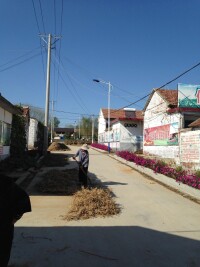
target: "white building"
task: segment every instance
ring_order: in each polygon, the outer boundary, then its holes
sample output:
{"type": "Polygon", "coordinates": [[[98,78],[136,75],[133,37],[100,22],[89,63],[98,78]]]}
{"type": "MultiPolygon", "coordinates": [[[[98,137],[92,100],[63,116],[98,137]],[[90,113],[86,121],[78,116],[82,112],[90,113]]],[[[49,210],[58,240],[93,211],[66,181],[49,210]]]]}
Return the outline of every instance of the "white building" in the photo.
{"type": "Polygon", "coordinates": [[[29,122],[28,137],[28,147],[29,149],[33,149],[34,148],[37,141],[38,125],[38,120],[33,118],[30,118],[29,122]]]}
{"type": "Polygon", "coordinates": [[[200,108],[196,108],[178,107],[178,90],[154,89],[151,94],[145,106],[144,111],[144,133],[143,152],[147,154],[151,154],[159,156],[165,158],[170,158],[179,161],[180,151],[179,141],[180,139],[180,132],[183,128],[187,128],[190,123],[199,118],[200,114],[200,108]]]}
{"type": "Polygon", "coordinates": [[[10,155],[10,138],[11,132],[12,118],[13,114],[21,114],[20,110],[18,109],[2,96],[0,94],[0,160],[4,159],[10,155]]]}
{"type": "Polygon", "coordinates": [[[108,142],[110,142],[110,147],[115,150],[128,150],[134,152],[142,148],[143,142],[143,117],[142,112],[134,109],[122,109],[121,110],[113,109],[110,110],[110,129],[108,129],[108,109],[101,109],[99,114],[98,125],[98,143],[108,145],[108,142]]]}

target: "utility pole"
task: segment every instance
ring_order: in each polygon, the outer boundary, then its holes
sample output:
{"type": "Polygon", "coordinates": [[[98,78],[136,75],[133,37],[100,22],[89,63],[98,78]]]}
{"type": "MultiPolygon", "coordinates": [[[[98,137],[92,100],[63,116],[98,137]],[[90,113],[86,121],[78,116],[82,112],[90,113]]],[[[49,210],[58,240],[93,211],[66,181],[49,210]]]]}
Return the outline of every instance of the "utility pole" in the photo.
{"type": "Polygon", "coordinates": [[[94,115],[92,115],[92,143],[94,143],[94,115]]]}
{"type": "Polygon", "coordinates": [[[74,123],[74,141],[76,138],[76,120],[74,123]]]}
{"type": "MultiPolygon", "coordinates": [[[[47,63],[47,68],[46,85],[46,95],[45,110],[45,114],[44,131],[44,137],[43,152],[44,156],[46,154],[48,146],[48,130],[49,112],[49,104],[50,86],[50,76],[51,58],[51,53],[52,45],[51,41],[52,39],[52,35],[50,33],[48,36],[48,43],[45,39],[47,36],[43,35],[39,35],[48,46],[47,63]]],[[[56,39],[58,39],[62,37],[58,37],[54,36],[53,38],[56,39]]]]}
{"type": "Polygon", "coordinates": [[[45,155],[48,147],[48,128],[49,110],[49,103],[50,85],[50,73],[51,55],[51,34],[49,34],[48,37],[48,47],[47,64],[47,71],[46,88],[46,98],[45,111],[45,115],[44,132],[44,146],[43,151],[45,155]]]}
{"type": "Polygon", "coordinates": [[[79,140],[80,138],[80,116],[79,118],[79,140]]]}
{"type": "Polygon", "coordinates": [[[54,124],[54,102],[56,102],[52,100],[51,103],[52,101],[52,110],[51,123],[51,142],[53,142],[53,138],[54,124]]]}

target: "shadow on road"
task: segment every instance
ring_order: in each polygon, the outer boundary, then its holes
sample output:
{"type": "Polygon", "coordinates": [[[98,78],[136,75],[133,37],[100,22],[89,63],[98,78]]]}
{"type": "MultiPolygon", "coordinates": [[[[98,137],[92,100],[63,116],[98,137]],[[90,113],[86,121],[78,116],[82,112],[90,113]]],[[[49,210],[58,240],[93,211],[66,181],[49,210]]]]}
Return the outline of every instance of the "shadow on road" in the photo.
{"type": "Polygon", "coordinates": [[[120,267],[124,266],[129,267],[195,267],[200,266],[200,242],[192,239],[166,233],[135,226],[117,227],[73,227],[16,227],[11,259],[10,263],[15,267],[23,266],[30,267],[68,267],[86,267],[90,266],[101,267],[120,267]]]}

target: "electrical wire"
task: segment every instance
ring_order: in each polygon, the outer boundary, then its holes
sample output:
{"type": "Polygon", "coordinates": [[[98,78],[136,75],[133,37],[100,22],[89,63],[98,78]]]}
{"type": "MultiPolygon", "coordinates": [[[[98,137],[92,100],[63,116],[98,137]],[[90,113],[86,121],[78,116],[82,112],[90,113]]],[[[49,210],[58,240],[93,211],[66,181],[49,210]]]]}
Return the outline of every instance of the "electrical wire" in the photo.
{"type": "MultiPolygon", "coordinates": [[[[57,76],[58,74],[57,80],[56,95],[56,100],[58,96],[59,80],[60,66],[61,50],[62,39],[61,39],[59,44],[58,59],[58,65],[57,76]]],[[[62,36],[63,24],[63,16],[64,4],[63,0],[62,0],[61,9],[61,14],[60,29],[60,36],[62,36]]]]}
{"type": "Polygon", "coordinates": [[[38,47],[34,49],[18,57],[8,61],[9,62],[3,63],[5,64],[0,65],[0,68],[9,64],[18,60],[19,59],[24,57],[30,54],[34,51],[39,49],[41,47],[38,47]]]}
{"type": "Polygon", "coordinates": [[[34,0],[32,0],[32,3],[34,11],[35,18],[38,30],[38,31],[40,35],[40,29],[37,16],[35,7],[34,0]]]}
{"type": "MultiPolygon", "coordinates": [[[[38,28],[38,32],[39,34],[41,33],[38,20],[35,6],[34,1],[35,0],[32,0],[32,2],[34,13],[35,18],[37,27],[38,28]]],[[[40,45],[41,51],[42,63],[43,69],[44,79],[45,81],[45,76],[44,63],[43,50],[41,39],[40,40],[40,45]]],[[[40,8],[42,19],[44,32],[46,32],[45,30],[43,16],[41,2],[40,3],[40,8]]]]}
{"type": "MultiPolygon", "coordinates": [[[[173,82],[179,78],[183,76],[187,73],[189,72],[200,65],[200,62],[196,64],[187,70],[177,76],[168,82],[164,84],[158,88],[155,89],[154,92],[160,89],[161,89],[166,86],[173,82]]],[[[114,111],[111,112],[114,113],[120,110],[135,104],[143,100],[148,97],[152,94],[152,92],[148,94],[134,102],[132,102],[132,103],[121,108],[114,111]]]]}
{"type": "Polygon", "coordinates": [[[45,36],[46,34],[45,25],[44,24],[44,20],[42,8],[41,1],[39,0],[40,8],[41,17],[42,19],[42,23],[45,36]]]}
{"type": "Polygon", "coordinates": [[[9,69],[13,68],[26,62],[40,55],[40,53],[38,53],[22,61],[17,63],[5,68],[0,70],[0,72],[3,72],[9,69]]]}
{"type": "MultiPolygon", "coordinates": [[[[72,86],[74,90],[74,91],[71,90],[65,81],[61,74],[62,73],[59,73],[60,77],[64,83],[66,87],[67,87],[71,94],[76,100],[78,102],[79,102],[79,106],[84,110],[88,110],[87,109],[86,105],[82,104],[83,102],[83,101],[80,97],[80,96],[77,91],[72,82],[70,78],[69,79],[72,86]],[[76,95],[74,93],[75,91],[76,95]],[[80,103],[79,101],[77,100],[80,100],[80,103]]],[[[66,73],[68,77],[69,77],[67,72],[66,71],[62,63],[62,60],[61,62],[61,66],[66,73]]],[[[57,58],[54,59],[58,62],[57,58]]]]}

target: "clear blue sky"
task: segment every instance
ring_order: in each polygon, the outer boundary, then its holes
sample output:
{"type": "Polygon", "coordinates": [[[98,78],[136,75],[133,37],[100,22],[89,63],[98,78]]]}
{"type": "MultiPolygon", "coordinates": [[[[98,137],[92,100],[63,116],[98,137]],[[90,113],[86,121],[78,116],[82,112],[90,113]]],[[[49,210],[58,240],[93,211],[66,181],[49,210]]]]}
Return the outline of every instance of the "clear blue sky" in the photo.
{"type": "MultiPolygon", "coordinates": [[[[39,32],[58,36],[62,35],[61,39],[56,42],[52,52],[50,100],[56,101],[54,108],[57,112],[53,113],[61,122],[60,126],[64,126],[68,123],[73,123],[84,114],[98,114],[101,107],[107,107],[108,101],[108,87],[92,81],[92,79],[102,79],[106,81],[110,81],[113,86],[111,93],[111,108],[122,108],[150,93],[153,89],[161,86],[200,61],[200,0],[194,0],[78,0],[0,0],[1,35],[0,50],[0,93],[12,103],[24,103],[38,107],[45,108],[46,75],[46,64],[47,54],[45,48],[45,42],[38,36],[39,32]]],[[[176,89],[178,83],[200,84],[200,66],[193,70],[168,86],[167,89],[176,89]]],[[[146,99],[130,106],[138,109],[143,109],[146,99]]]]}

